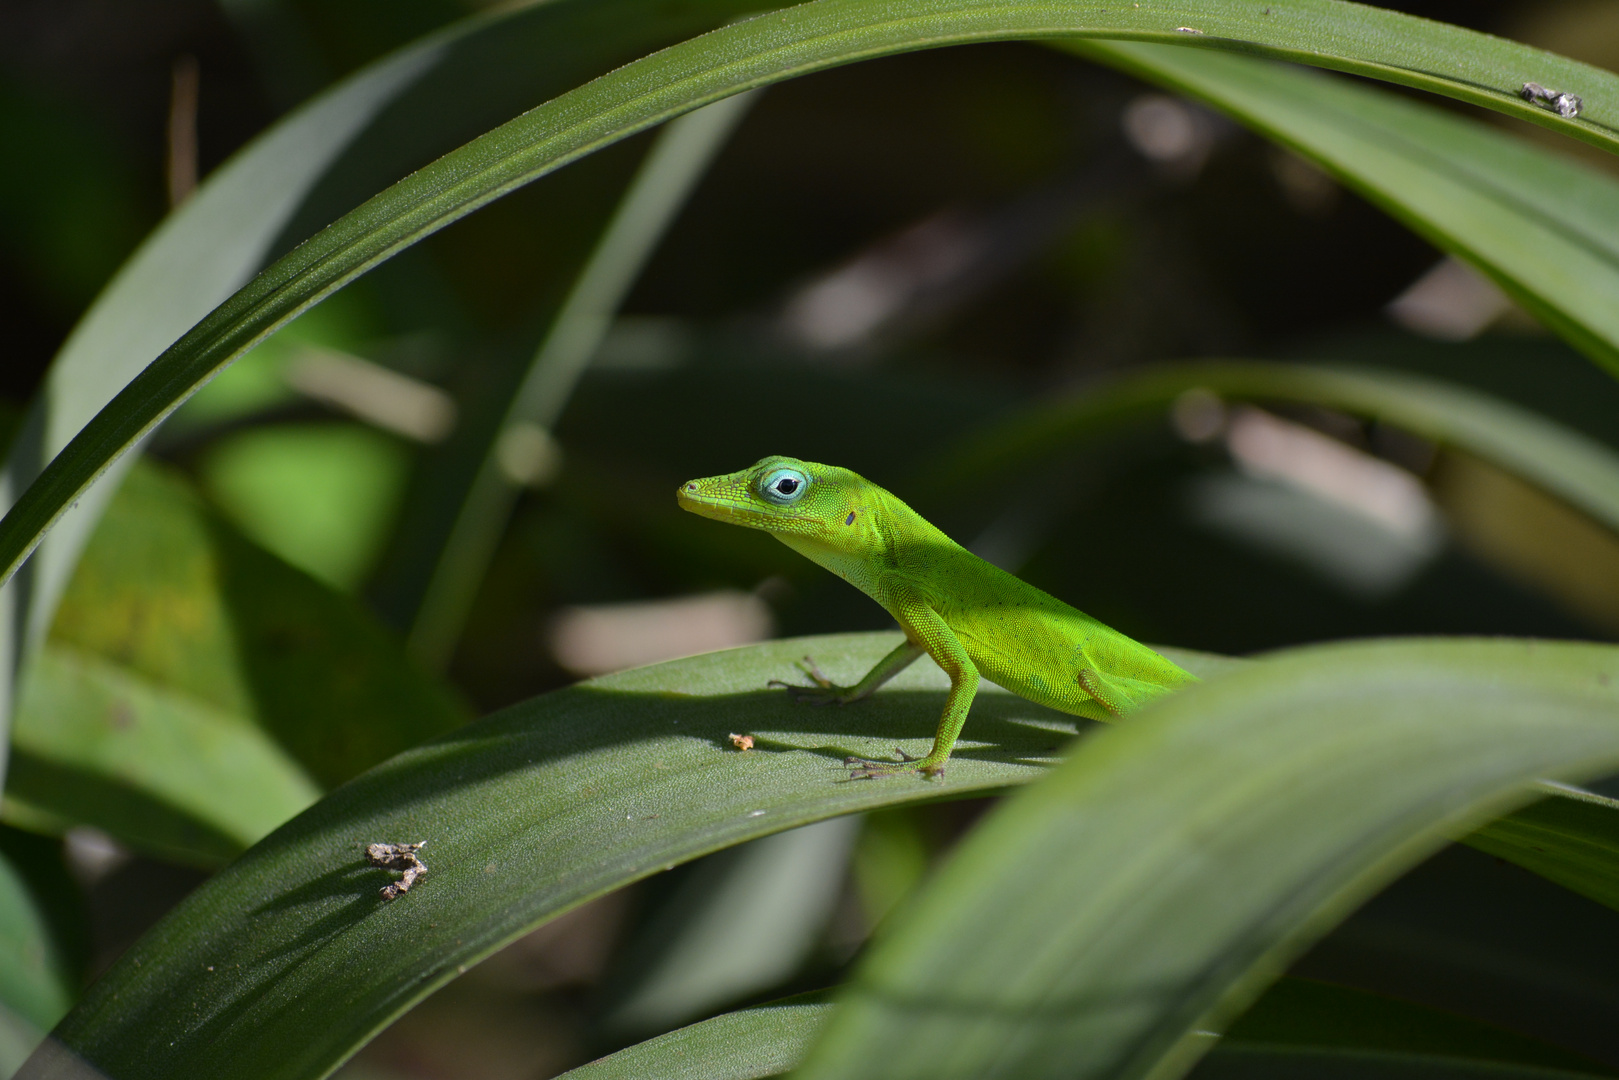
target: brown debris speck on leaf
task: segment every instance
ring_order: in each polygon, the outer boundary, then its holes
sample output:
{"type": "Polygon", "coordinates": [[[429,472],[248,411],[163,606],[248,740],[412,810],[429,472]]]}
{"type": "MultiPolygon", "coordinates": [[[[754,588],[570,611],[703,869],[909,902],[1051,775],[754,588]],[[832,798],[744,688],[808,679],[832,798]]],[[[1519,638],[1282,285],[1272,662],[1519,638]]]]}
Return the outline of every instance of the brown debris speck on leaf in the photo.
{"type": "Polygon", "coordinates": [[[1549,89],[1533,82],[1527,82],[1522,85],[1520,96],[1525,100],[1557,113],[1565,119],[1572,119],[1578,116],[1583,106],[1583,100],[1575,94],[1549,89]]]}
{"type": "Polygon", "coordinates": [[[385,901],[390,901],[410,890],[429,868],[417,857],[417,852],[426,845],[427,841],[400,844],[372,843],[366,847],[366,859],[372,866],[402,872],[402,878],[383,887],[379,893],[385,901]]]}
{"type": "Polygon", "coordinates": [[[748,751],[752,749],[754,745],[754,740],[751,735],[731,733],[729,737],[734,748],[739,751],[748,751]]]}

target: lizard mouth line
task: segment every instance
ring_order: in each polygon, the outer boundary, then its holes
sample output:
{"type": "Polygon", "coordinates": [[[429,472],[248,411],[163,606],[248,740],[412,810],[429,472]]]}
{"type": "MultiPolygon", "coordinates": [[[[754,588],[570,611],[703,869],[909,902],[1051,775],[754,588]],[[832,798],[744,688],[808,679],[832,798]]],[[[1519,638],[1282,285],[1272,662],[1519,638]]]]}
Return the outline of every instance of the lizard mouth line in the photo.
{"type": "Polygon", "coordinates": [[[677,491],[678,504],[683,508],[703,516],[719,520],[734,521],[741,519],[740,508],[736,500],[722,496],[692,493],[683,487],[677,491]]]}
{"type": "MultiPolygon", "coordinates": [[[[731,496],[720,494],[692,493],[683,486],[677,490],[677,500],[680,507],[703,517],[770,531],[773,523],[759,522],[750,514],[746,496],[731,496]]],[[[813,520],[802,515],[783,515],[778,519],[778,523],[799,522],[813,520]]]]}

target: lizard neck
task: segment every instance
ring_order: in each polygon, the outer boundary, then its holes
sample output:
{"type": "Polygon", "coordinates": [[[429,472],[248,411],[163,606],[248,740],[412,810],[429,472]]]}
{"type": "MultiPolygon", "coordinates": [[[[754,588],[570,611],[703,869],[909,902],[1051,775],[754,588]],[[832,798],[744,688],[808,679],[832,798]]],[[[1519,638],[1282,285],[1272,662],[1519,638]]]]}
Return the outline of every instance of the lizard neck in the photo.
{"type": "Polygon", "coordinates": [[[880,603],[886,603],[878,563],[868,555],[848,551],[816,539],[783,533],[772,533],[784,544],[848,582],[880,603]]]}

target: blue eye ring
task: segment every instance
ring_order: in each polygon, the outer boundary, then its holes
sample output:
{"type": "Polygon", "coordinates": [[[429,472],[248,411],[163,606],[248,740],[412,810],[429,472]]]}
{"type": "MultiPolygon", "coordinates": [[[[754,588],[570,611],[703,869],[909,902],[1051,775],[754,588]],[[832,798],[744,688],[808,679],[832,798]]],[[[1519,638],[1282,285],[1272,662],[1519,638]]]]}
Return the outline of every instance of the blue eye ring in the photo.
{"type": "Polygon", "coordinates": [[[759,491],[761,496],[768,501],[777,505],[790,505],[802,498],[809,485],[809,478],[800,470],[789,468],[777,468],[766,475],[759,483],[759,491]]]}

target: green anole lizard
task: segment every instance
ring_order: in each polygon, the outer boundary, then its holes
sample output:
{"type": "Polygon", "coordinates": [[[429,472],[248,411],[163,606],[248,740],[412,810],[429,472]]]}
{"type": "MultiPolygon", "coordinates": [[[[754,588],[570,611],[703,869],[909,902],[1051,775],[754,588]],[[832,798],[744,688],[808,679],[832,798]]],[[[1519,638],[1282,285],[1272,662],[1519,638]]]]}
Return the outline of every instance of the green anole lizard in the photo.
{"type": "Polygon", "coordinates": [[[897,620],[907,638],[851,687],[834,686],[810,663],[806,670],[817,687],[783,686],[796,701],[841,705],[864,699],[926,652],[949,675],[951,687],[931,751],[924,757],[889,761],[849,758],[857,779],[915,770],[929,777],[942,775],[977,691],[980,675],[1027,699],[1075,715],[1106,721],[1198,680],[1156,652],[968,552],[891,493],[848,470],[774,455],[741,472],[689,481],[677,491],[679,506],[699,515],[765,531],[871,596],[897,620]]]}

